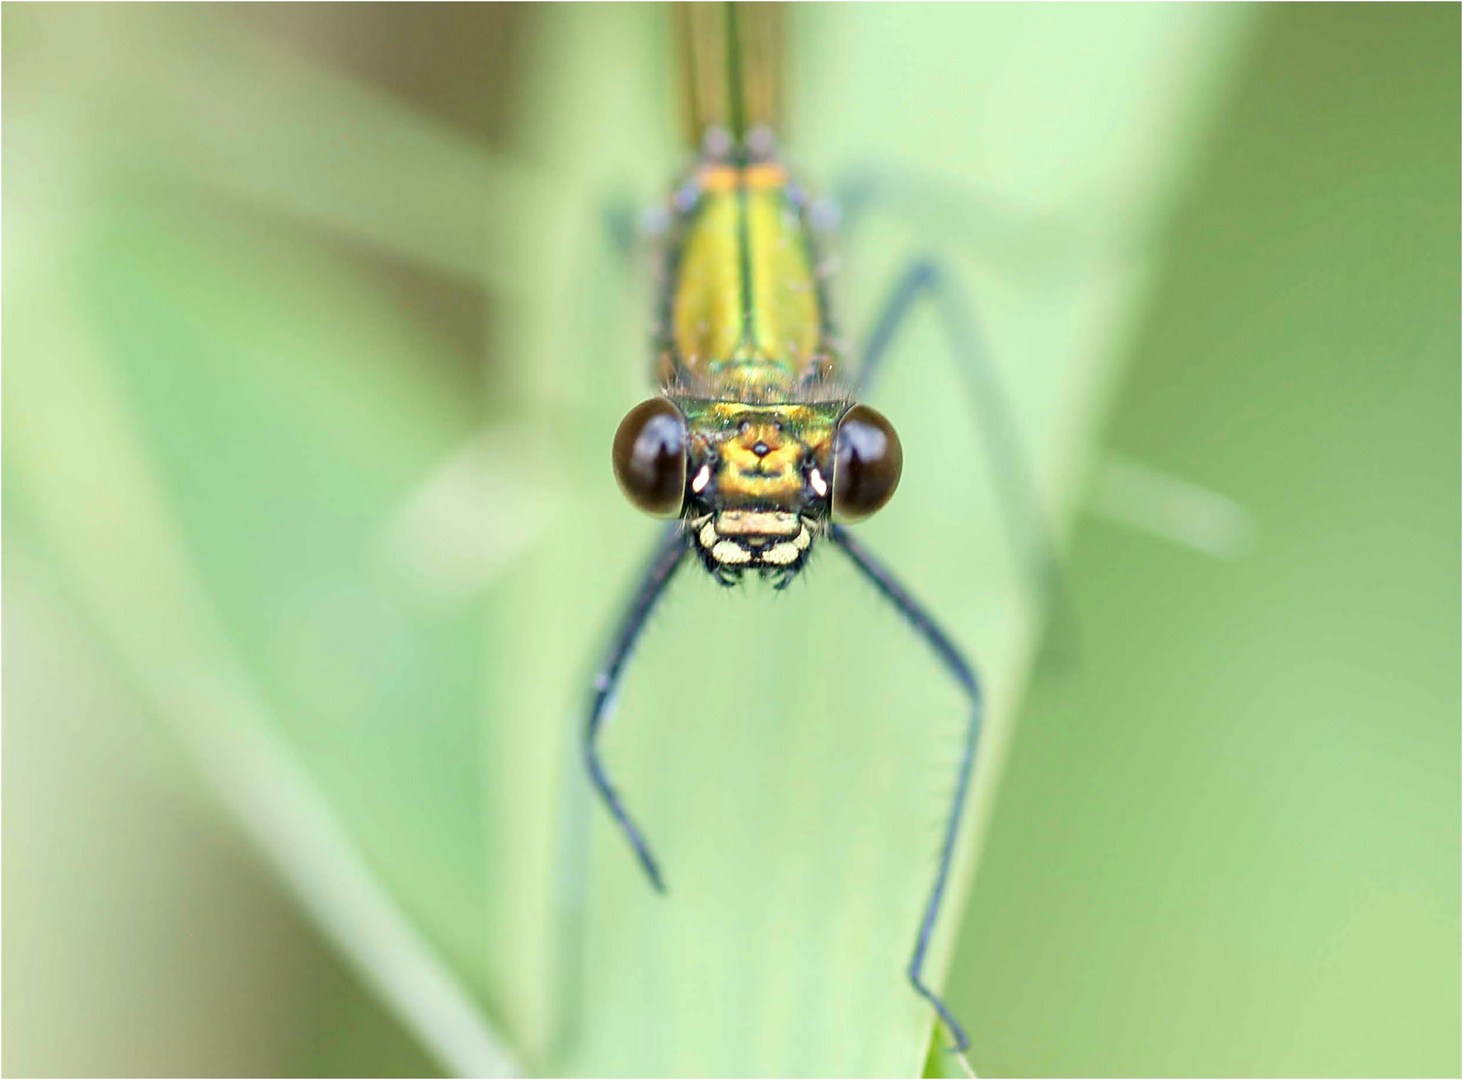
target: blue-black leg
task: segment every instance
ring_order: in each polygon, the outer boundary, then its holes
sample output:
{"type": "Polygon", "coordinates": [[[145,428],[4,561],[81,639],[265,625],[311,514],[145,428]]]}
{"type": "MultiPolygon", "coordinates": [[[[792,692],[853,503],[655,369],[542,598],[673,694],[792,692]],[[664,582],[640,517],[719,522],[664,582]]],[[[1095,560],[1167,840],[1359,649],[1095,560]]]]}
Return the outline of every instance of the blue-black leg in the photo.
{"type": "Polygon", "coordinates": [[[970,708],[956,788],[945,830],[937,869],[907,973],[915,990],[928,1001],[948,1029],[957,1051],[964,1053],[969,1044],[968,1037],[938,995],[925,983],[922,969],[944,898],[972,775],[983,710],[979,680],[962,653],[926,611],[889,572],[844,528],[833,524],[829,535],[864,575],[899,612],[929,646],[966,695],[970,708]]]}
{"type": "Polygon", "coordinates": [[[865,400],[880,375],[898,333],[917,302],[927,295],[934,302],[949,349],[956,361],[976,409],[979,428],[1000,493],[1011,541],[1019,556],[1031,560],[1030,572],[1040,598],[1053,603],[1059,617],[1070,617],[1056,546],[1038,502],[1034,475],[1015,425],[1011,405],[987,352],[967,295],[938,262],[927,258],[916,261],[900,277],[880,312],[866,343],[858,385],[860,400],[865,400]]]}
{"type": "Polygon", "coordinates": [[[656,605],[688,552],[679,521],[666,529],[616,632],[609,651],[594,679],[593,695],[583,734],[583,753],[591,782],[636,853],[644,870],[657,892],[665,892],[665,886],[657,865],[641,833],[630,817],[609,778],[599,755],[598,735],[610,712],[630,655],[656,605]]]}
{"type": "Polygon", "coordinates": [[[833,186],[826,219],[836,223],[840,251],[856,249],[864,225],[878,216],[902,222],[915,230],[916,235],[939,236],[943,249],[975,251],[983,261],[1010,278],[1073,281],[1106,234],[1088,218],[1073,217],[1063,212],[1032,212],[1002,199],[996,192],[883,163],[864,163],[845,170],[833,186]]]}

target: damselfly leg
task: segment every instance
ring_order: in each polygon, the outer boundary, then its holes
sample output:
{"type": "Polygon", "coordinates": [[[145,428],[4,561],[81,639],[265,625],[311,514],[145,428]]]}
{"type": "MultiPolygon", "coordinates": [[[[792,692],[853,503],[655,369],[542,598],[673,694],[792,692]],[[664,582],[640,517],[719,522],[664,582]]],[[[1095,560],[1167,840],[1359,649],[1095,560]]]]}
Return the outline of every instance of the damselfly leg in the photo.
{"type": "Polygon", "coordinates": [[[955,360],[976,412],[976,426],[984,445],[986,459],[998,488],[1013,550],[1028,563],[1027,571],[1039,600],[1053,608],[1058,621],[1071,632],[1072,618],[1057,548],[1038,499],[1034,473],[1015,423],[1013,407],[986,348],[971,300],[950,271],[934,258],[919,258],[900,274],[882,307],[867,338],[858,382],[859,400],[867,400],[885,366],[901,328],[920,300],[927,297],[934,305],[949,352],[955,360]]]}
{"type": "Polygon", "coordinates": [[[935,878],[928,898],[907,973],[916,991],[929,1002],[949,1031],[956,1050],[963,1053],[970,1045],[967,1035],[938,995],[924,981],[925,959],[946,892],[973,770],[982,717],[982,697],[978,678],[964,655],[911,593],[842,526],[832,525],[829,537],[906,620],[919,637],[926,642],[967,697],[970,709],[959,766],[956,788],[947,819],[935,878]]]}
{"type": "Polygon", "coordinates": [[[594,679],[592,700],[585,724],[582,745],[587,770],[594,786],[635,852],[646,874],[657,891],[665,892],[665,885],[657,864],[642,834],[625,809],[619,794],[609,778],[599,754],[599,735],[614,706],[616,695],[628,660],[653,610],[688,553],[679,521],[665,528],[631,602],[612,640],[612,644],[594,679]]]}

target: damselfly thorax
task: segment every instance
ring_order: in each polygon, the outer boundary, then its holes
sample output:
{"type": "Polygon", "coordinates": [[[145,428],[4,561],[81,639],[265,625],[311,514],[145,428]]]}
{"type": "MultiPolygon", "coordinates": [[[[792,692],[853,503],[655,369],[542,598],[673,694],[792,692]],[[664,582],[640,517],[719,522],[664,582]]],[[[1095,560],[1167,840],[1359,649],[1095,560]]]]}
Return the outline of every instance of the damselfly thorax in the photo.
{"type": "Polygon", "coordinates": [[[819,237],[807,197],[778,158],[769,132],[759,127],[738,142],[722,129],[708,130],[700,160],[674,194],[661,257],[661,289],[655,345],[661,396],[632,409],[615,436],[614,461],[619,482],[633,502],[651,513],[685,518],[687,541],[716,579],[730,586],[751,569],[783,586],[803,566],[808,553],[831,519],[857,520],[887,503],[898,481],[903,456],[892,426],[878,413],[853,401],[853,381],[844,377],[830,313],[819,237]]]}

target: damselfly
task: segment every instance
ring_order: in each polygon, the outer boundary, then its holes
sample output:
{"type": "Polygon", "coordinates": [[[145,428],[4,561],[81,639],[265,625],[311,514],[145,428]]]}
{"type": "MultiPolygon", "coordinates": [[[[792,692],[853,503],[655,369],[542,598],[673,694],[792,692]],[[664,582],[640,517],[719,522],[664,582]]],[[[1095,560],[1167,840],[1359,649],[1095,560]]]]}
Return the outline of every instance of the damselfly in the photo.
{"type": "Polygon", "coordinates": [[[845,354],[830,314],[824,229],[814,204],[789,174],[774,137],[778,37],[775,6],[717,4],[683,8],[689,125],[700,151],[693,167],[673,192],[664,221],[654,351],[660,393],[630,410],[613,438],[613,469],[627,498],[646,513],[670,519],[598,672],[583,734],[583,751],[591,780],[657,891],[666,888],[660,866],[603,765],[598,740],[633,647],[676,572],[691,557],[722,585],[737,586],[751,574],[784,589],[823,541],[841,550],[928,645],[968,700],[969,712],[935,874],[908,967],[908,979],[947,1027],[957,1051],[968,1047],[967,1035],[925,978],[925,961],[946,894],[970,784],[981,720],[982,692],[971,664],[929,613],[846,527],[878,511],[894,495],[902,470],[901,444],[890,422],[862,401],[872,388],[904,318],[923,296],[936,303],[951,350],[984,397],[983,433],[1001,471],[1006,496],[1029,524],[1035,508],[1010,422],[980,349],[964,299],[935,260],[918,261],[899,277],[856,365],[845,354]]]}

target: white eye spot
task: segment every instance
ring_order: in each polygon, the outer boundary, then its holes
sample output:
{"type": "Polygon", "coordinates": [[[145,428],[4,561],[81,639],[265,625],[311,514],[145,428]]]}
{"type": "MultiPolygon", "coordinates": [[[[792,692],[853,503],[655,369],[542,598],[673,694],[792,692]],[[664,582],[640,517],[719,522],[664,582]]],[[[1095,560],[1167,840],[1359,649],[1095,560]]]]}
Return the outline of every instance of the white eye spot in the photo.
{"type": "Polygon", "coordinates": [[[809,478],[810,485],[818,495],[820,497],[825,497],[828,492],[828,486],[819,470],[815,467],[810,471],[809,478]]]}
{"type": "Polygon", "coordinates": [[[698,494],[703,491],[709,482],[710,476],[709,465],[703,464],[693,480],[691,486],[692,491],[698,494]]]}
{"type": "Polygon", "coordinates": [[[711,550],[712,557],[723,564],[739,564],[749,562],[752,554],[732,540],[720,540],[711,550]]]}

